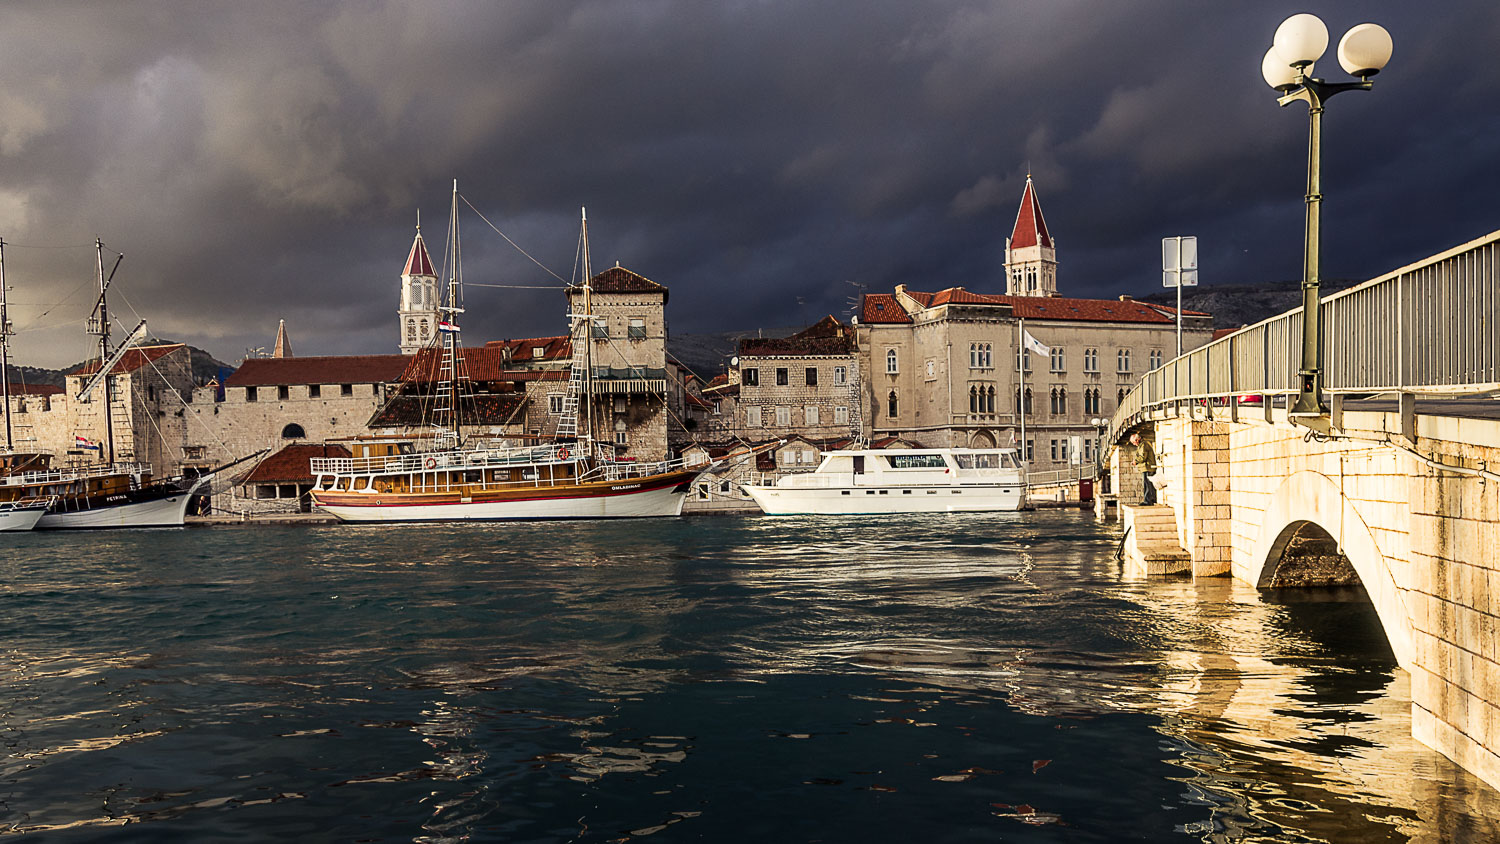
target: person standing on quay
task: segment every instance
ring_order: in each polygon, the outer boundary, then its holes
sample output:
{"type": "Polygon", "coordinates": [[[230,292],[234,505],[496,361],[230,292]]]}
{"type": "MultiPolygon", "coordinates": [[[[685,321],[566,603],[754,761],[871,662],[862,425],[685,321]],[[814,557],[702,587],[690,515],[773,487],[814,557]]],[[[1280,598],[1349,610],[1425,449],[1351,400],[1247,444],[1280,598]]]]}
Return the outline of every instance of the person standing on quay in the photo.
{"type": "Polygon", "coordinates": [[[1144,442],[1139,432],[1133,432],[1130,437],[1129,441],[1135,450],[1134,459],[1135,464],[1142,475],[1144,486],[1144,497],[1143,504],[1149,506],[1157,503],[1156,489],[1149,478],[1157,469],[1155,453],[1148,442],[1144,442]]]}

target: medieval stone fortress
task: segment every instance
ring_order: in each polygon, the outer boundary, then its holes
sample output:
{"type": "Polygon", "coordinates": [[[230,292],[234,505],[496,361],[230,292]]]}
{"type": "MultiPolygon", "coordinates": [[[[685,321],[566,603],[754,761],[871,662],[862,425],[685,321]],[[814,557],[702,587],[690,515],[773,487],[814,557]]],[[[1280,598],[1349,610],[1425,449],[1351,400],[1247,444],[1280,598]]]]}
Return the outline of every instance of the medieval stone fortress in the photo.
{"type": "MultiPolygon", "coordinates": [[[[1063,474],[1096,461],[1099,431],[1092,421],[1112,413],[1135,380],[1175,354],[1177,315],[1171,307],[1135,301],[1068,298],[1061,295],[1058,251],[1029,176],[1005,251],[1004,276],[983,292],[935,285],[927,292],[900,285],[888,293],[867,293],[847,323],[831,315],[789,337],[744,339],[722,373],[694,373],[667,354],[668,288],[624,267],[612,267],[592,277],[593,312],[601,317],[589,331],[465,346],[460,360],[475,390],[472,432],[527,443],[556,435],[575,343],[593,343],[595,439],[611,443],[618,458],[648,460],[691,454],[705,461],[756,451],[725,476],[706,475],[699,486],[734,496],[732,479],[749,471],[777,473],[812,469],[823,451],[860,441],[876,445],[1022,448],[1034,472],[1063,474]],[[1043,357],[1024,347],[1027,336],[1049,350],[1043,357]]],[[[311,457],[338,456],[360,448],[360,437],[408,432],[422,425],[421,404],[442,379],[433,345],[439,329],[440,282],[419,226],[399,276],[396,354],[296,357],[283,321],[270,357],[249,357],[221,383],[194,384],[185,345],[139,347],[114,367],[114,438],[120,459],[149,463],[160,473],[203,472],[258,451],[267,453],[237,485],[216,491],[215,510],[238,513],[308,510],[311,457]]],[[[92,372],[86,368],[69,375],[66,389],[36,388],[10,398],[25,441],[39,449],[87,461],[90,444],[106,439],[101,405],[71,399],[92,372]]],[[[1184,349],[1199,347],[1213,336],[1209,314],[1183,313],[1184,349]]],[[[568,290],[569,313],[580,308],[578,289],[568,290]]]]}

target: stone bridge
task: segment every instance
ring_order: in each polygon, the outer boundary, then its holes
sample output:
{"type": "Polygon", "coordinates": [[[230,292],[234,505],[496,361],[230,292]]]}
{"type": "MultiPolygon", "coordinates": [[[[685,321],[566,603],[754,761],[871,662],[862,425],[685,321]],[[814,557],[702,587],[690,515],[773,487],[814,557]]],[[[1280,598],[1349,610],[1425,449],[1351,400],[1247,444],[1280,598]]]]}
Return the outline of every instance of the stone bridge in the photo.
{"type": "Polygon", "coordinates": [[[1370,597],[1399,665],[1409,673],[1414,736],[1500,788],[1500,399],[1500,286],[1496,283],[1497,233],[1324,300],[1320,309],[1328,411],[1314,418],[1290,408],[1297,391],[1294,338],[1300,333],[1300,309],[1216,341],[1147,375],[1110,423],[1110,471],[1123,525],[1127,568],[1140,573],[1230,576],[1261,588],[1361,584],[1370,597]],[[1142,506],[1144,481],[1128,439],[1138,432],[1158,456],[1158,504],[1142,506]]]}

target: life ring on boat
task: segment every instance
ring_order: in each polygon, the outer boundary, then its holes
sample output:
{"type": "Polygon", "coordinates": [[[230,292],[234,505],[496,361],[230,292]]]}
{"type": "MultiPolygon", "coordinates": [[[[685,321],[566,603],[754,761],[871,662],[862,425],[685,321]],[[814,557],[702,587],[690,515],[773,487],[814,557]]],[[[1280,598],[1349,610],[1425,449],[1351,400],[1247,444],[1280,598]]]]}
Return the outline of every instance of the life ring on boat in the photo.
{"type": "Polygon", "coordinates": [[[570,451],[566,446],[557,448],[556,457],[559,461],[564,461],[570,458],[570,451]]]}
{"type": "Polygon", "coordinates": [[[428,456],[425,461],[425,467],[428,469],[432,469],[436,468],[437,464],[435,457],[428,456]]]}

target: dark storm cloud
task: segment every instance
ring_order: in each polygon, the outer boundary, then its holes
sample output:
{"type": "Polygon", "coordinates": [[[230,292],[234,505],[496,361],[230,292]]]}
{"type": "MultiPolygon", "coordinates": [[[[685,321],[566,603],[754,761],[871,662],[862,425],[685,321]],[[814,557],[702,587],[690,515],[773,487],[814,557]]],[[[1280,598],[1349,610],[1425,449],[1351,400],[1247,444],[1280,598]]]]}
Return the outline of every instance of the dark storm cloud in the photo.
{"type": "MultiPolygon", "coordinates": [[[[857,285],[1000,290],[1000,255],[1029,168],[1059,246],[1064,293],[1105,297],[1157,288],[1158,239],[1175,233],[1199,236],[1206,281],[1245,282],[1295,278],[1300,271],[1306,108],[1279,108],[1259,77],[1260,58],[1290,7],[1172,2],[630,2],[8,3],[0,39],[0,235],[5,236],[22,361],[55,365],[80,359],[93,256],[87,249],[30,249],[34,245],[87,245],[96,234],[127,255],[119,290],[159,334],[187,339],[230,359],[271,341],[278,318],[286,318],[299,354],[393,351],[397,278],[419,206],[430,245],[440,249],[450,181],[508,235],[562,276],[572,277],[580,206],[588,205],[596,270],[617,261],[672,288],[669,316],[675,332],[796,325],[842,309],[857,285]]],[[[1500,35],[1500,11],[1477,0],[1426,13],[1397,3],[1320,3],[1334,40],[1353,23],[1375,19],[1393,32],[1396,56],[1371,93],[1338,98],[1325,118],[1325,277],[1368,277],[1500,227],[1490,185],[1500,136],[1500,72],[1487,56],[1500,35]]],[[[470,289],[465,332],[472,340],[563,331],[559,291],[470,289]]],[[[464,219],[464,268],[468,280],[536,287],[558,283],[469,214],[464,219]]],[[[1321,69],[1341,76],[1331,52],[1321,69]]]]}

